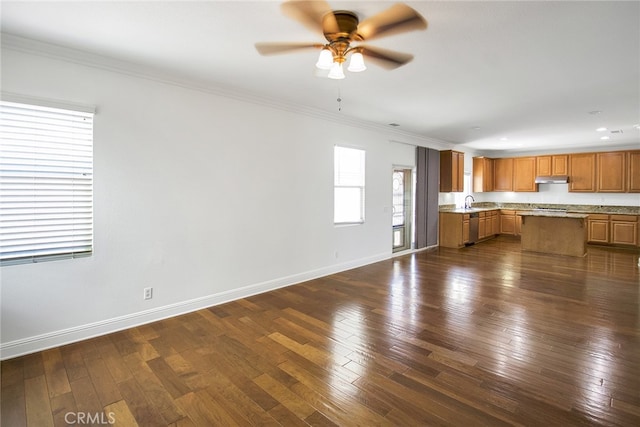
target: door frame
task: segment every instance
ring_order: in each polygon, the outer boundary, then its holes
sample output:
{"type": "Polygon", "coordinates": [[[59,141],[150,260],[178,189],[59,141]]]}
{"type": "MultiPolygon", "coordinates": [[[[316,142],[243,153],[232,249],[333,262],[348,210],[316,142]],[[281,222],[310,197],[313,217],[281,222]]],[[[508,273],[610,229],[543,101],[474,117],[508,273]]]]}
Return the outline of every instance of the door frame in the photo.
{"type": "Polygon", "coordinates": [[[404,173],[403,180],[403,205],[404,220],[402,226],[394,226],[392,220],[392,252],[394,253],[412,249],[414,245],[413,239],[414,219],[414,209],[415,167],[411,166],[393,165],[392,170],[392,219],[395,212],[394,194],[393,185],[394,176],[397,171],[401,171],[404,173]],[[395,245],[396,232],[403,232],[402,239],[403,245],[395,245]]]}

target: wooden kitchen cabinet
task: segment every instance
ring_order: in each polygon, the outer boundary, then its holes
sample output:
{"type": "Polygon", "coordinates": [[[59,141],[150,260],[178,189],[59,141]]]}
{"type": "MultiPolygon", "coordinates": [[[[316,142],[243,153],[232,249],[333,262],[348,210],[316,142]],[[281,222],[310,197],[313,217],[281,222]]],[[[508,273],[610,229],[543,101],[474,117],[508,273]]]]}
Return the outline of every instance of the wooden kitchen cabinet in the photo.
{"type": "Polygon", "coordinates": [[[538,186],[535,182],[536,172],[536,157],[519,157],[513,159],[513,191],[520,192],[538,192],[538,186]]]}
{"type": "Polygon", "coordinates": [[[490,192],[494,190],[493,186],[494,184],[494,160],[486,157],[473,157],[473,192],[490,192]]]}
{"type": "Polygon", "coordinates": [[[629,151],[627,157],[627,191],[632,192],[640,192],[640,151],[629,151]]]}
{"type": "Polygon", "coordinates": [[[611,240],[610,243],[614,244],[638,246],[638,217],[634,215],[610,215],[610,236],[611,240]]]}
{"type": "Polygon", "coordinates": [[[439,230],[439,245],[443,247],[456,248],[462,247],[469,242],[469,221],[470,215],[466,214],[449,212],[440,212],[439,219],[440,219],[439,230]]]}
{"type": "Polygon", "coordinates": [[[568,175],[568,155],[548,155],[546,156],[540,156],[536,157],[536,176],[551,176],[568,175]]]}
{"type": "Polygon", "coordinates": [[[590,214],[588,220],[588,242],[591,243],[620,245],[631,246],[639,246],[640,243],[638,235],[638,215],[630,215],[614,214],[610,215],[604,214],[590,214]]]}
{"type": "Polygon", "coordinates": [[[469,215],[464,215],[462,225],[462,243],[465,244],[469,242],[470,238],[470,226],[469,215]]]}
{"type": "Polygon", "coordinates": [[[588,218],[588,234],[587,241],[591,243],[609,243],[609,215],[603,214],[591,214],[588,218]]]}
{"type": "Polygon", "coordinates": [[[499,215],[499,211],[495,210],[491,212],[491,233],[492,235],[496,235],[500,233],[500,225],[499,220],[500,216],[499,215]]]}
{"type": "Polygon", "coordinates": [[[578,154],[569,154],[569,192],[596,192],[596,153],[578,153],[578,154]]]}
{"type": "Polygon", "coordinates": [[[493,237],[498,234],[500,234],[499,221],[499,211],[495,210],[490,210],[492,211],[480,212],[479,217],[479,239],[485,239],[493,237]]]}
{"type": "Polygon", "coordinates": [[[515,211],[511,210],[501,210],[499,215],[500,221],[500,234],[516,235],[516,218],[515,211]]]}
{"type": "Polygon", "coordinates": [[[494,191],[513,191],[513,178],[514,158],[500,158],[498,159],[494,159],[494,191]]]}
{"type": "Polygon", "coordinates": [[[626,182],[627,178],[627,162],[626,158],[627,153],[623,151],[611,152],[597,153],[596,157],[597,173],[597,184],[596,191],[601,192],[625,192],[627,188],[626,182]]]}
{"type": "Polygon", "coordinates": [[[481,240],[485,238],[488,235],[487,230],[487,212],[480,212],[479,214],[478,235],[478,239],[481,240]]]}
{"type": "Polygon", "coordinates": [[[521,233],[522,227],[522,216],[520,215],[519,214],[520,211],[516,211],[515,214],[515,235],[519,236],[523,233],[521,233]]]}
{"type": "Polygon", "coordinates": [[[464,192],[464,153],[447,149],[446,151],[440,151],[440,192],[464,192]]]}

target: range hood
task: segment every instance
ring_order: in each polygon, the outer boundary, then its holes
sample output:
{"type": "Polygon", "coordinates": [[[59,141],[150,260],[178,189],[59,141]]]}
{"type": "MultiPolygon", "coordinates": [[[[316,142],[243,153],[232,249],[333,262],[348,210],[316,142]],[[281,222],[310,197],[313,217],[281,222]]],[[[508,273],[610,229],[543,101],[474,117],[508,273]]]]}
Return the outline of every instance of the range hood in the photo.
{"type": "Polygon", "coordinates": [[[535,183],[538,184],[564,184],[568,183],[569,177],[566,175],[558,175],[556,176],[537,176],[535,179],[535,183]]]}

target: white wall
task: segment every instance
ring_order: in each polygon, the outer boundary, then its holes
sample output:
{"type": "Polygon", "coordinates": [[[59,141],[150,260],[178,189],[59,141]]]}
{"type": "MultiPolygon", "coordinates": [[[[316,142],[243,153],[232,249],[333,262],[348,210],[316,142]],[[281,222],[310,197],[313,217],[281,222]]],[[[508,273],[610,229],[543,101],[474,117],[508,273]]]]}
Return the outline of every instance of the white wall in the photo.
{"type": "Polygon", "coordinates": [[[3,358],[97,335],[390,257],[391,253],[391,165],[415,165],[414,144],[430,145],[395,132],[340,123],[336,120],[291,111],[77,63],[5,48],[2,52],[2,88],[5,92],[96,106],[94,141],[95,251],[89,258],[4,267],[1,271],[1,337],[3,358]],[[333,226],[333,144],[346,144],[366,149],[366,222],[363,226],[341,227],[333,226]],[[154,287],[153,300],[143,301],[143,287],[154,287]]]}

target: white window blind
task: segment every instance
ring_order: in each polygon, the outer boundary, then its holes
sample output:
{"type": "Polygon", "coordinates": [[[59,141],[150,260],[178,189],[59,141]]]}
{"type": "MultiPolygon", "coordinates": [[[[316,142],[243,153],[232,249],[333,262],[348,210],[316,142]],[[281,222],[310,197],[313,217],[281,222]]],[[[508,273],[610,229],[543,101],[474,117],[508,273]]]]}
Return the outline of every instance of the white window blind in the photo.
{"type": "Polygon", "coordinates": [[[93,113],[0,101],[0,261],[1,265],[80,256],[91,254],[93,245],[93,113]]]}
{"type": "Polygon", "coordinates": [[[365,150],[335,146],[334,151],[334,223],[339,224],[364,223],[365,173],[365,150]]]}

